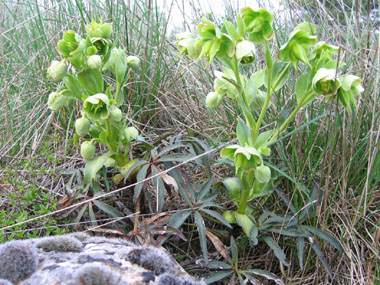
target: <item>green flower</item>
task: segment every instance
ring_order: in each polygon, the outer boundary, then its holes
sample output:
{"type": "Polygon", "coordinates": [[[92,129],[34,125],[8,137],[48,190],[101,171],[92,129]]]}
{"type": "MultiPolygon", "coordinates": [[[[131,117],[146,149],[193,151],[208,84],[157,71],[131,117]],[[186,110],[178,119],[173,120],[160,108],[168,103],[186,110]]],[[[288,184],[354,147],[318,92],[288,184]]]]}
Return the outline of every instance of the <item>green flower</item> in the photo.
{"type": "Polygon", "coordinates": [[[83,109],[87,116],[91,119],[96,121],[100,120],[104,120],[108,118],[109,116],[109,101],[108,96],[102,93],[98,93],[98,94],[93,95],[86,98],[83,109]]]}
{"type": "Polygon", "coordinates": [[[95,69],[100,68],[102,61],[101,57],[98,55],[93,55],[89,56],[89,57],[87,61],[88,67],[91,69],[95,69]]]}
{"type": "Polygon", "coordinates": [[[63,39],[59,41],[57,46],[60,53],[64,58],[68,58],[70,56],[71,52],[75,51],[78,47],[79,43],[82,39],[79,35],[74,32],[76,31],[69,30],[64,34],[63,39]]]}
{"type": "MultiPolygon", "coordinates": [[[[356,97],[361,93],[365,90],[364,89],[361,84],[362,79],[354,75],[346,75],[341,78],[339,78],[340,86],[341,86],[338,91],[338,98],[339,100],[348,112],[348,113],[352,113],[351,106],[352,104],[356,109],[356,97]]],[[[329,100],[331,99],[330,97],[329,100]]]]}
{"type": "Polygon", "coordinates": [[[241,171],[255,169],[257,165],[263,163],[261,154],[256,148],[252,147],[244,147],[240,145],[235,144],[222,149],[220,154],[222,158],[226,158],[234,161],[236,169],[237,176],[241,171]]]}
{"type": "Polygon", "coordinates": [[[195,48],[196,39],[194,38],[193,34],[192,34],[188,32],[182,32],[184,33],[177,34],[176,37],[177,39],[176,44],[177,48],[180,52],[180,55],[186,55],[194,59],[198,57],[200,53],[200,51],[195,48]]]}
{"type": "Polygon", "coordinates": [[[88,160],[92,159],[95,153],[96,149],[95,145],[91,142],[93,141],[84,141],[81,145],[80,154],[81,152],[82,157],[88,160]]]}
{"type": "Polygon", "coordinates": [[[94,37],[96,38],[100,38],[109,39],[112,33],[112,24],[108,23],[103,23],[105,24],[99,23],[101,24],[94,22],[96,21],[92,21],[90,25],[86,25],[85,29],[86,29],[87,34],[92,38],[94,37]]]}
{"type": "Polygon", "coordinates": [[[83,137],[89,133],[90,127],[90,122],[87,118],[83,117],[81,117],[75,121],[75,126],[76,132],[79,136],[83,137]]]}
{"type": "Polygon", "coordinates": [[[338,88],[338,86],[339,82],[335,80],[336,78],[336,71],[337,70],[333,69],[320,68],[317,72],[313,78],[312,83],[313,89],[316,93],[324,95],[330,95],[334,93],[338,88]]]}
{"type": "Polygon", "coordinates": [[[323,56],[325,56],[329,59],[331,59],[333,53],[338,53],[339,49],[339,47],[334,45],[330,45],[324,42],[325,41],[321,41],[317,43],[316,44],[313,49],[310,56],[311,59],[319,58],[323,56]]]}
{"type": "Polygon", "coordinates": [[[107,40],[103,38],[99,37],[95,38],[96,37],[90,39],[90,40],[92,44],[97,50],[97,54],[102,55],[106,55],[109,49],[109,45],[107,40]]]}
{"type": "Polygon", "coordinates": [[[50,94],[48,100],[48,108],[54,111],[56,111],[62,108],[66,103],[66,97],[64,97],[61,93],[53,92],[51,93],[50,94]]]}
{"type": "Polygon", "coordinates": [[[202,18],[202,23],[198,25],[197,30],[199,35],[195,43],[195,49],[200,50],[200,54],[198,59],[204,56],[208,57],[207,67],[208,67],[215,56],[225,60],[229,60],[234,54],[235,45],[232,39],[228,34],[222,33],[218,27],[212,22],[202,18]]]}
{"type": "Polygon", "coordinates": [[[267,40],[272,39],[274,35],[274,31],[272,26],[273,20],[273,15],[268,11],[263,9],[259,9],[256,11],[249,7],[241,9],[241,14],[245,23],[246,31],[249,35],[249,40],[255,43],[261,43],[267,40]]]}
{"type": "Polygon", "coordinates": [[[236,46],[236,54],[237,60],[243,64],[247,64],[252,63],[255,59],[255,54],[256,52],[254,44],[252,42],[244,40],[244,41],[239,42],[236,46]]]}
{"type": "MultiPolygon", "coordinates": [[[[229,78],[228,77],[225,73],[216,71],[215,74],[216,74],[216,78],[214,81],[214,91],[222,96],[226,96],[225,95],[232,99],[235,99],[238,95],[238,91],[236,87],[230,82],[225,78],[229,78]]],[[[207,98],[206,96],[206,100],[207,102],[207,98]]],[[[222,99],[221,97],[220,100],[222,99]]]]}
{"type": "Polygon", "coordinates": [[[308,56],[310,52],[310,48],[314,46],[317,42],[317,38],[318,37],[314,36],[315,30],[315,25],[305,22],[298,25],[290,35],[288,42],[283,45],[280,49],[278,54],[278,58],[282,61],[287,62],[292,62],[295,66],[299,60],[310,66],[308,56]]]}
{"type": "Polygon", "coordinates": [[[128,56],[126,60],[128,66],[133,68],[137,68],[138,67],[140,63],[140,59],[138,57],[134,56],[128,56]]]}
{"type": "Polygon", "coordinates": [[[125,127],[124,134],[126,139],[130,142],[137,139],[138,137],[138,130],[134,127],[127,127],[126,129],[125,127]]]}
{"type": "Polygon", "coordinates": [[[67,66],[64,62],[60,61],[53,60],[50,66],[47,71],[47,76],[54,81],[57,82],[61,81],[66,74],[67,72],[67,66]]]}
{"type": "Polygon", "coordinates": [[[223,98],[223,96],[222,95],[215,92],[210,92],[206,97],[206,106],[207,108],[212,110],[218,108],[223,98]]]}

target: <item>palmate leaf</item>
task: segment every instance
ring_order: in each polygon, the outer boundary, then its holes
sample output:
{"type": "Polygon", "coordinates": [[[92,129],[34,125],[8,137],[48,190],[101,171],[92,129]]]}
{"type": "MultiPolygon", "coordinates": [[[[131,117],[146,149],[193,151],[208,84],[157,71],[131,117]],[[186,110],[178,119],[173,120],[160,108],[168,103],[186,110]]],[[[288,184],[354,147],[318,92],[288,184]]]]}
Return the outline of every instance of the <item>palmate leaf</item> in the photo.
{"type": "Polygon", "coordinates": [[[206,233],[206,229],[205,225],[204,220],[201,215],[197,212],[195,212],[194,215],[194,219],[197,226],[198,231],[199,235],[200,243],[202,251],[203,257],[206,263],[208,263],[208,255],[207,244],[206,233]]]}
{"type": "Polygon", "coordinates": [[[156,161],[159,162],[183,162],[188,160],[192,158],[193,157],[191,154],[177,153],[173,153],[175,154],[170,154],[163,156],[156,161]]]}
{"type": "Polygon", "coordinates": [[[160,157],[165,154],[173,150],[178,149],[182,147],[185,147],[185,145],[180,143],[176,144],[172,144],[165,147],[157,154],[157,157],[160,157]]]}
{"type": "Polygon", "coordinates": [[[263,236],[262,238],[269,247],[273,250],[275,255],[281,262],[283,264],[286,266],[290,266],[290,264],[286,262],[286,257],[284,251],[283,251],[275,240],[269,236],[263,236]]]}
{"type": "Polygon", "coordinates": [[[314,227],[303,225],[304,226],[300,226],[300,228],[316,235],[320,238],[326,241],[334,247],[341,252],[344,252],[344,250],[342,246],[339,241],[330,235],[323,231],[314,227]]]}

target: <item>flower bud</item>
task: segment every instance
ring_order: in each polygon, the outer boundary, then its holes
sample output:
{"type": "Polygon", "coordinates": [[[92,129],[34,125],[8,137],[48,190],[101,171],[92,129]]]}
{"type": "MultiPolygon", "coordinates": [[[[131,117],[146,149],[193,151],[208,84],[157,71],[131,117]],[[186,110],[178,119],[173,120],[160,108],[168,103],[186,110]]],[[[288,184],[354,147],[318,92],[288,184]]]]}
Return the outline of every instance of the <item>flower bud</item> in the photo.
{"type": "Polygon", "coordinates": [[[48,78],[52,79],[53,81],[57,82],[61,81],[66,74],[67,70],[67,65],[61,61],[59,61],[53,60],[47,72],[48,74],[48,78]]]}
{"type": "Polygon", "coordinates": [[[76,132],[79,136],[83,137],[89,133],[90,127],[90,121],[86,118],[83,117],[78,119],[75,122],[75,126],[76,132]]]}
{"type": "Polygon", "coordinates": [[[96,150],[95,145],[90,141],[84,141],[81,145],[80,154],[81,152],[82,157],[86,159],[86,160],[90,160],[94,155],[96,150]]]}
{"type": "Polygon", "coordinates": [[[51,92],[48,99],[48,108],[54,111],[56,111],[60,109],[64,106],[66,102],[66,98],[60,93],[55,92],[51,92]]]}
{"type": "Polygon", "coordinates": [[[138,57],[134,56],[128,56],[127,59],[127,64],[129,67],[136,68],[138,67],[140,63],[140,59],[138,57]]]}
{"type": "Polygon", "coordinates": [[[86,26],[86,31],[91,38],[102,38],[106,39],[110,38],[112,31],[112,24],[109,23],[99,24],[93,21],[91,24],[86,26]]]}
{"type": "Polygon", "coordinates": [[[269,182],[269,181],[271,177],[271,171],[269,167],[264,165],[265,164],[262,164],[256,168],[255,173],[255,177],[258,181],[260,183],[265,183],[269,182]]]}
{"type": "Polygon", "coordinates": [[[210,92],[206,97],[206,104],[207,108],[211,109],[216,109],[220,104],[223,98],[223,96],[215,92],[210,92]]]}
{"type": "Polygon", "coordinates": [[[114,107],[110,112],[110,119],[114,121],[121,121],[122,117],[122,113],[120,109],[116,107],[114,107]]]}
{"type": "Polygon", "coordinates": [[[124,132],[125,136],[125,137],[129,142],[133,140],[136,140],[138,136],[138,132],[136,128],[134,127],[127,127],[124,132]]]}
{"type": "Polygon", "coordinates": [[[87,63],[89,68],[91,69],[95,69],[100,68],[102,61],[100,56],[98,55],[92,55],[88,58],[87,63]]]}

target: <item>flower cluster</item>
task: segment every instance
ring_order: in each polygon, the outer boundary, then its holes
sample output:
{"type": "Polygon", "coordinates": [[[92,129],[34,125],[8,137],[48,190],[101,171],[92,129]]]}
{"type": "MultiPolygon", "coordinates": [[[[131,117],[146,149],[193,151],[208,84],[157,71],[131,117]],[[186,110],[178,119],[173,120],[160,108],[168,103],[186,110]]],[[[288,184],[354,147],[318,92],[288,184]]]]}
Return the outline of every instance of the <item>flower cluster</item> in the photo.
{"type": "Polygon", "coordinates": [[[77,138],[83,138],[80,148],[81,156],[89,161],[95,159],[96,153],[96,142],[103,144],[108,148],[107,158],[108,162],[112,160],[115,167],[121,168],[129,162],[127,153],[132,142],[138,138],[138,130],[126,124],[126,119],[121,109],[124,99],[121,89],[125,82],[129,80],[127,74],[128,68],[136,69],[139,65],[139,58],[135,56],[127,56],[124,49],[115,47],[111,39],[112,27],[111,23],[98,23],[94,21],[86,27],[87,36],[83,38],[74,31],[70,30],[64,34],[63,39],[58,42],[58,50],[63,58],[61,61],[53,60],[47,72],[48,78],[56,82],[63,82],[63,85],[49,95],[48,106],[52,111],[57,111],[66,106],[70,106],[70,102],[76,99],[82,103],[81,117],[75,120],[75,130],[77,138]],[[102,75],[110,72],[116,77],[116,86],[107,86],[102,75]]]}

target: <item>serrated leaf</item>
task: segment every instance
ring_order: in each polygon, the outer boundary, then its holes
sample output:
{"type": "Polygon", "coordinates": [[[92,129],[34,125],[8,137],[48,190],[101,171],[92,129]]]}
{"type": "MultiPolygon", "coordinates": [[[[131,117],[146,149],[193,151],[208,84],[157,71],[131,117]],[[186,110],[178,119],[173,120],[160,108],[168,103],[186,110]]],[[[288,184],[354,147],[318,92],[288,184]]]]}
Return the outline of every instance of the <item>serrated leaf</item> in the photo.
{"type": "Polygon", "coordinates": [[[84,173],[84,183],[87,184],[93,181],[97,181],[97,173],[104,165],[107,160],[114,153],[109,152],[97,157],[96,157],[88,161],[85,166],[84,173]]]}
{"type": "Polygon", "coordinates": [[[209,262],[209,267],[215,269],[230,269],[231,267],[231,265],[226,263],[222,261],[214,260],[213,260],[209,262]]]}
{"type": "Polygon", "coordinates": [[[297,237],[297,252],[299,263],[301,270],[303,270],[303,264],[304,248],[305,238],[303,237],[297,237]]]}
{"type": "Polygon", "coordinates": [[[182,211],[176,212],[170,219],[168,225],[169,226],[177,229],[182,225],[192,212],[191,210],[184,210],[182,211]]]}
{"type": "Polygon", "coordinates": [[[297,213],[297,211],[294,206],[291,202],[289,198],[276,187],[274,189],[280,197],[285,203],[292,213],[295,214],[297,213]]]}
{"type": "Polygon", "coordinates": [[[213,217],[219,221],[227,227],[232,229],[232,227],[220,214],[215,211],[208,209],[201,209],[201,211],[213,217]]]}
{"type": "Polygon", "coordinates": [[[197,194],[197,201],[200,202],[203,198],[210,190],[214,180],[214,177],[210,177],[212,178],[210,179],[203,184],[200,190],[197,194]]]}
{"type": "Polygon", "coordinates": [[[134,188],[133,202],[136,203],[139,196],[143,187],[144,183],[139,183],[141,181],[145,179],[146,179],[147,171],[150,165],[148,164],[143,165],[136,175],[137,184],[134,188]]]}
{"type": "Polygon", "coordinates": [[[201,215],[197,212],[195,212],[194,215],[194,219],[197,226],[198,231],[199,235],[200,243],[204,260],[205,260],[205,263],[208,263],[208,253],[207,246],[206,233],[206,229],[204,221],[201,215]]]}
{"type": "Polygon", "coordinates": [[[98,200],[94,200],[93,203],[100,209],[106,213],[111,217],[116,218],[122,217],[123,215],[122,213],[113,207],[103,202],[98,200]]]}
{"type": "Polygon", "coordinates": [[[262,238],[269,247],[273,250],[276,257],[280,260],[282,264],[286,266],[290,266],[290,264],[286,262],[286,256],[284,252],[275,240],[269,236],[263,236],[262,238]]]}

